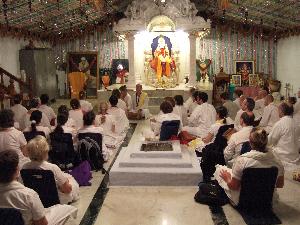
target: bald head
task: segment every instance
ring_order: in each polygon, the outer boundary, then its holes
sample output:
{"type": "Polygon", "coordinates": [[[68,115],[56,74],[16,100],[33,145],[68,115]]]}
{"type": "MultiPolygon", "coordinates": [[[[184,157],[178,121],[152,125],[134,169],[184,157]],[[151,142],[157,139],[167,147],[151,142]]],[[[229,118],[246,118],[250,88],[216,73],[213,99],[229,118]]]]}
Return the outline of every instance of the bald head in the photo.
{"type": "Polygon", "coordinates": [[[265,98],[264,105],[267,106],[274,101],[274,97],[271,95],[267,95],[265,98]]]}

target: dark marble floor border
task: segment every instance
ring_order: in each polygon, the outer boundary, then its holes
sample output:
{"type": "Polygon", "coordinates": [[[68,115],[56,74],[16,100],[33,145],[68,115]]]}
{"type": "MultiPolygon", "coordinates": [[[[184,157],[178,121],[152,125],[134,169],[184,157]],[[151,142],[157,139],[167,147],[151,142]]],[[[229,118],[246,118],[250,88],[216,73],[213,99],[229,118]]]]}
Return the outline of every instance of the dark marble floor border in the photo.
{"type": "Polygon", "coordinates": [[[104,201],[109,190],[108,186],[109,182],[109,173],[118,156],[119,155],[122,148],[128,146],[129,143],[137,125],[138,124],[132,123],[131,122],[130,127],[124,140],[122,144],[118,150],[114,158],[106,172],[103,179],[92,200],[83,217],[80,223],[80,225],[92,225],[95,223],[104,201]]]}

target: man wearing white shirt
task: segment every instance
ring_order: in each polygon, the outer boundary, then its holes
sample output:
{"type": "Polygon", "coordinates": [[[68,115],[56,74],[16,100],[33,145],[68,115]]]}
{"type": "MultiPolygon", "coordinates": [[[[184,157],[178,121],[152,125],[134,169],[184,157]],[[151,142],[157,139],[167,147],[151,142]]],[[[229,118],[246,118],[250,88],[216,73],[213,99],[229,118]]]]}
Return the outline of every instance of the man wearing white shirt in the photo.
{"type": "Polygon", "coordinates": [[[242,102],[241,107],[241,108],[237,113],[237,114],[235,118],[234,126],[235,130],[239,131],[240,129],[241,131],[242,127],[240,121],[241,115],[244,113],[242,112],[253,113],[253,110],[255,106],[255,102],[252,98],[248,97],[242,102]]]}
{"type": "Polygon", "coordinates": [[[14,103],[14,106],[11,107],[12,112],[13,110],[14,116],[14,121],[18,123],[19,125],[19,129],[21,130],[25,129],[25,116],[28,110],[23,106],[21,104],[22,100],[22,96],[20,94],[16,94],[13,99],[14,103]]]}
{"type": "Polygon", "coordinates": [[[24,186],[24,185],[17,181],[19,175],[18,160],[19,162],[18,156],[14,151],[6,150],[0,153],[0,208],[13,208],[19,210],[22,216],[25,225],[52,225],[65,224],[70,216],[76,217],[77,210],[74,206],[57,204],[57,205],[45,209],[37,193],[33,190],[24,186]]]}
{"type": "Polygon", "coordinates": [[[191,115],[193,111],[197,106],[197,104],[198,103],[194,102],[193,98],[193,94],[194,94],[196,90],[193,86],[191,89],[190,87],[189,94],[189,98],[185,101],[184,106],[186,108],[188,115],[191,115]]]}
{"type": "Polygon", "coordinates": [[[265,105],[264,102],[265,104],[265,98],[268,94],[266,90],[260,90],[258,94],[258,98],[255,101],[255,108],[254,110],[256,111],[257,117],[261,117],[262,116],[265,105]]]}
{"type": "Polygon", "coordinates": [[[194,99],[197,103],[198,105],[194,110],[190,117],[188,119],[188,126],[183,127],[183,130],[186,131],[191,134],[200,137],[206,137],[211,126],[211,125],[215,123],[216,117],[216,111],[214,107],[210,104],[207,103],[208,97],[208,95],[204,92],[203,92],[198,91],[193,94],[194,99]]]}
{"type": "Polygon", "coordinates": [[[266,130],[267,133],[270,133],[272,128],[276,122],[280,119],[279,117],[278,108],[274,103],[274,99],[272,95],[267,95],[265,98],[265,107],[263,111],[262,118],[259,124],[259,126],[265,130],[266,130]]]}
{"type": "Polygon", "coordinates": [[[293,113],[293,106],[287,103],[283,102],[278,106],[280,120],[274,125],[268,137],[268,142],[273,148],[274,153],[279,157],[284,164],[298,164],[300,159],[299,153],[299,149],[297,146],[298,137],[296,135],[296,126],[294,121],[292,117],[293,113]]]}
{"type": "Polygon", "coordinates": [[[129,93],[128,93],[126,85],[124,85],[119,88],[121,96],[121,98],[126,104],[127,108],[129,111],[132,110],[132,99],[129,93]]]}
{"type": "MultiPolygon", "coordinates": [[[[25,121],[25,127],[29,127],[31,124],[30,117],[32,112],[36,110],[38,110],[42,111],[38,108],[39,104],[39,99],[37,98],[33,98],[32,100],[31,98],[29,105],[30,105],[30,109],[27,113],[24,119],[25,121]]],[[[46,127],[51,128],[50,122],[48,116],[43,112],[42,113],[42,117],[40,125],[46,127]]]]}
{"type": "Polygon", "coordinates": [[[223,105],[227,110],[228,112],[228,116],[233,120],[235,119],[236,115],[239,110],[239,108],[236,103],[235,103],[229,99],[229,94],[226,92],[225,92],[220,95],[221,101],[223,105]]]}
{"type": "Polygon", "coordinates": [[[251,112],[243,112],[240,119],[240,124],[242,128],[231,136],[228,142],[228,144],[224,151],[224,158],[226,162],[231,167],[233,163],[237,156],[239,156],[241,152],[241,148],[243,143],[250,140],[249,139],[250,133],[253,127],[254,118],[254,114],[251,112]]]}
{"type": "Polygon", "coordinates": [[[50,124],[53,125],[55,124],[56,114],[55,114],[53,109],[52,108],[48,106],[49,100],[49,96],[46,94],[42,94],[40,97],[41,104],[38,108],[38,110],[39,110],[43,113],[48,117],[49,121],[50,124]]]}
{"type": "Polygon", "coordinates": [[[82,90],[79,94],[79,99],[81,100],[79,100],[81,108],[81,109],[84,114],[93,110],[93,108],[92,104],[88,101],[86,99],[85,92],[83,91],[82,90]]]}
{"type": "Polygon", "coordinates": [[[242,95],[243,97],[243,91],[238,89],[234,91],[235,100],[232,102],[237,103],[235,104],[239,107],[237,108],[241,108],[240,101],[241,103],[240,98],[242,95]]]}
{"type": "Polygon", "coordinates": [[[121,94],[119,90],[120,89],[114,89],[112,92],[112,96],[116,96],[118,100],[117,107],[124,110],[126,113],[127,116],[127,106],[125,102],[121,99],[121,94]]]}

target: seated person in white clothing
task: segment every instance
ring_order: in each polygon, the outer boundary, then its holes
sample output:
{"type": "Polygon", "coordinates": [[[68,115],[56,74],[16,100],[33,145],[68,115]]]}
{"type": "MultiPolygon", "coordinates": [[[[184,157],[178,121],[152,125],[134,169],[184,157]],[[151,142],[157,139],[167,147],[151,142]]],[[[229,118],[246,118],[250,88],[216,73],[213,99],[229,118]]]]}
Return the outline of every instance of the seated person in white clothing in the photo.
{"type": "Polygon", "coordinates": [[[118,99],[117,107],[124,110],[127,116],[128,110],[126,103],[121,99],[121,94],[119,90],[120,89],[114,89],[112,92],[112,97],[113,95],[117,97],[118,99]]]}
{"type": "Polygon", "coordinates": [[[114,121],[117,126],[115,127],[115,131],[118,135],[126,133],[129,127],[129,121],[124,110],[120,108],[117,107],[118,99],[116,96],[112,95],[109,99],[109,101],[111,106],[112,107],[107,110],[107,114],[112,115],[114,121]]]}
{"type": "Polygon", "coordinates": [[[237,108],[241,108],[241,106],[240,102],[242,102],[240,99],[241,96],[243,96],[243,91],[239,89],[236,89],[234,92],[234,96],[235,100],[232,102],[237,103],[235,104],[239,107],[237,108]]]}
{"type": "Polygon", "coordinates": [[[19,210],[22,215],[25,225],[46,225],[50,224],[52,225],[65,224],[69,218],[72,214],[76,217],[77,210],[74,206],[64,205],[56,205],[49,208],[45,209],[38,195],[35,191],[31,189],[26,187],[22,184],[17,181],[19,177],[19,169],[18,165],[19,159],[17,154],[13,151],[7,150],[3,150],[0,154],[0,208],[13,208],[19,210]]]}
{"type": "MultiPolygon", "coordinates": [[[[78,134],[83,133],[98,133],[102,135],[102,138],[104,135],[103,130],[101,127],[97,126],[95,126],[95,119],[96,117],[94,112],[93,111],[89,111],[91,112],[87,112],[83,117],[84,125],[79,131],[78,129],[78,134]]],[[[105,141],[102,141],[102,152],[103,158],[106,162],[109,159],[110,153],[105,144],[105,141]]]]}
{"type": "MultiPolygon", "coordinates": [[[[255,106],[255,102],[252,98],[248,97],[244,99],[241,104],[241,109],[237,112],[236,117],[234,123],[234,128],[237,132],[238,131],[242,128],[240,124],[240,119],[243,112],[252,113],[253,113],[254,108],[255,106]]],[[[242,97],[241,98],[242,100],[242,97]]]]}
{"type": "Polygon", "coordinates": [[[270,133],[271,130],[274,125],[279,119],[278,107],[274,104],[274,98],[272,95],[268,95],[264,98],[264,102],[265,106],[263,112],[262,117],[260,121],[259,125],[262,129],[266,130],[267,133],[270,133]]]}
{"type": "Polygon", "coordinates": [[[19,163],[20,168],[24,163],[29,161],[29,160],[26,148],[27,141],[26,140],[23,133],[15,128],[14,125],[14,119],[13,121],[14,116],[13,112],[10,110],[5,109],[0,111],[0,152],[5,150],[9,150],[14,151],[18,154],[20,162],[19,163]]]}
{"type": "Polygon", "coordinates": [[[174,96],[175,103],[175,107],[173,107],[173,113],[174,113],[180,116],[181,120],[183,124],[183,126],[186,126],[188,123],[188,117],[186,108],[183,105],[183,99],[182,95],[178,95],[174,96]]]}
{"type": "Polygon", "coordinates": [[[80,129],[83,125],[83,113],[81,109],[80,103],[78,99],[71,99],[70,104],[71,108],[72,108],[69,112],[69,118],[71,118],[75,123],[75,125],[76,129],[80,129]]]}
{"type": "Polygon", "coordinates": [[[252,150],[249,152],[237,157],[236,161],[233,165],[232,170],[224,168],[217,168],[215,175],[215,177],[219,183],[224,189],[232,204],[234,205],[238,205],[239,201],[241,182],[244,169],[249,168],[267,168],[276,167],[278,168],[278,172],[276,184],[276,188],[282,188],[284,185],[284,169],[282,164],[280,160],[275,156],[271,150],[267,148],[268,141],[267,134],[264,130],[254,128],[251,132],[249,139],[250,145],[252,150]]]}
{"type": "Polygon", "coordinates": [[[56,165],[48,162],[47,163],[49,150],[49,146],[46,139],[42,136],[39,135],[27,143],[27,148],[29,157],[31,161],[23,165],[22,169],[34,169],[49,170],[53,172],[55,181],[58,188],[58,193],[61,204],[67,204],[71,202],[75,201],[79,199],[79,185],[72,176],[66,173],[62,172],[60,168],[56,165]]]}
{"type": "Polygon", "coordinates": [[[55,133],[68,133],[72,135],[73,142],[74,140],[75,142],[75,138],[77,134],[77,130],[73,127],[67,126],[66,124],[68,120],[68,112],[66,113],[59,113],[57,116],[57,124],[54,130],[52,131],[55,133]]]}
{"type": "Polygon", "coordinates": [[[75,129],[76,129],[75,121],[71,118],[69,116],[69,110],[67,106],[65,105],[60,105],[60,107],[58,109],[58,114],[63,114],[67,115],[68,119],[64,126],[69,127],[75,129]]]}
{"type": "Polygon", "coordinates": [[[197,136],[202,138],[206,136],[211,125],[215,123],[216,117],[216,112],[214,106],[208,103],[207,104],[208,99],[208,95],[204,92],[196,91],[194,94],[194,101],[197,102],[198,106],[196,107],[191,115],[188,119],[188,126],[183,127],[183,130],[186,131],[192,135],[197,136]]]}
{"type": "Polygon", "coordinates": [[[132,109],[132,99],[129,93],[128,92],[126,85],[124,85],[119,88],[121,96],[121,98],[126,104],[128,110],[131,111],[132,109]]]}
{"type": "Polygon", "coordinates": [[[22,105],[21,104],[22,100],[22,96],[20,94],[16,94],[13,98],[14,105],[10,108],[13,112],[14,114],[14,121],[19,124],[19,129],[21,130],[25,129],[25,123],[24,125],[25,120],[24,119],[26,114],[28,110],[22,105]]]}
{"type": "Polygon", "coordinates": [[[193,96],[196,90],[194,87],[191,87],[189,91],[189,97],[184,103],[184,107],[186,108],[188,115],[191,115],[193,111],[197,106],[197,104],[194,100],[194,97],[193,96]]]}
{"type": "Polygon", "coordinates": [[[181,119],[177,114],[173,113],[173,108],[170,102],[169,101],[165,101],[160,105],[160,109],[162,113],[163,114],[158,115],[154,120],[154,118],[150,119],[151,125],[151,127],[153,131],[155,136],[159,136],[160,134],[162,123],[165,121],[171,121],[176,120],[180,121],[180,124],[178,132],[179,133],[182,128],[182,124],[181,119]]]}
{"type": "Polygon", "coordinates": [[[231,135],[230,139],[228,140],[228,144],[224,151],[224,158],[227,164],[227,165],[232,166],[232,165],[236,158],[240,155],[241,151],[242,145],[244,142],[249,141],[249,136],[251,131],[253,127],[254,119],[254,114],[251,112],[243,112],[240,119],[240,124],[242,128],[242,129],[231,135]]]}
{"type": "Polygon", "coordinates": [[[48,117],[50,125],[54,125],[55,123],[56,115],[54,111],[51,107],[48,106],[49,100],[49,96],[46,94],[42,94],[40,97],[40,101],[41,103],[38,108],[41,112],[42,112],[48,117]]]}
{"type": "MultiPolygon", "coordinates": [[[[24,125],[25,127],[29,127],[31,125],[30,116],[33,111],[38,110],[39,104],[39,100],[38,98],[34,98],[30,100],[29,105],[30,109],[27,113],[25,117],[25,121],[24,125]]],[[[47,115],[46,114],[42,112],[42,117],[40,125],[46,127],[51,128],[50,122],[47,115]]]]}
{"type": "Polygon", "coordinates": [[[91,103],[86,100],[86,95],[85,91],[80,91],[79,94],[80,104],[82,112],[85,114],[85,113],[93,110],[93,107],[91,103]]]}
{"type": "Polygon", "coordinates": [[[49,139],[49,135],[51,131],[50,130],[48,127],[41,126],[42,112],[38,110],[36,110],[32,112],[30,117],[31,125],[31,126],[24,129],[24,132],[33,132],[40,131],[44,133],[46,138],[49,139]]]}
{"type": "Polygon", "coordinates": [[[258,118],[262,116],[264,108],[265,108],[265,98],[268,94],[269,93],[265,90],[260,90],[257,97],[255,99],[255,109],[254,109],[256,113],[258,118]]]}
{"type": "Polygon", "coordinates": [[[224,92],[220,94],[220,99],[224,107],[226,107],[226,108],[228,112],[228,116],[233,120],[235,119],[236,115],[239,110],[239,106],[238,108],[237,104],[230,100],[229,95],[229,93],[228,92],[224,92]]]}

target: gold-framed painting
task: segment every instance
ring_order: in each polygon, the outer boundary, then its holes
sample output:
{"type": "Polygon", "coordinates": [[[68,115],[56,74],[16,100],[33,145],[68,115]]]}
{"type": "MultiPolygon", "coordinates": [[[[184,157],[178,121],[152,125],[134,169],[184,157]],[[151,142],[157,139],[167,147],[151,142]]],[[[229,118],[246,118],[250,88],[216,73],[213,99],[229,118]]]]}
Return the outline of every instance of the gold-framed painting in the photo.
{"type": "Polygon", "coordinates": [[[232,74],[231,77],[231,83],[238,87],[240,87],[242,83],[242,76],[239,74],[232,74]]]}
{"type": "Polygon", "coordinates": [[[99,78],[98,55],[98,51],[85,51],[83,52],[68,52],[67,57],[67,64],[68,82],[70,86],[71,97],[77,97],[79,91],[85,91],[87,97],[97,97],[97,89],[99,85],[99,78]],[[70,75],[74,75],[74,77],[70,77],[70,75]],[[73,81],[73,87],[71,84],[73,81]],[[72,94],[73,91],[76,94],[72,94]],[[75,79],[78,78],[78,80],[75,79]],[[84,84],[81,83],[84,82],[84,84]]]}
{"type": "Polygon", "coordinates": [[[258,86],[259,84],[259,75],[257,74],[250,74],[249,77],[249,86],[258,86]]]}

